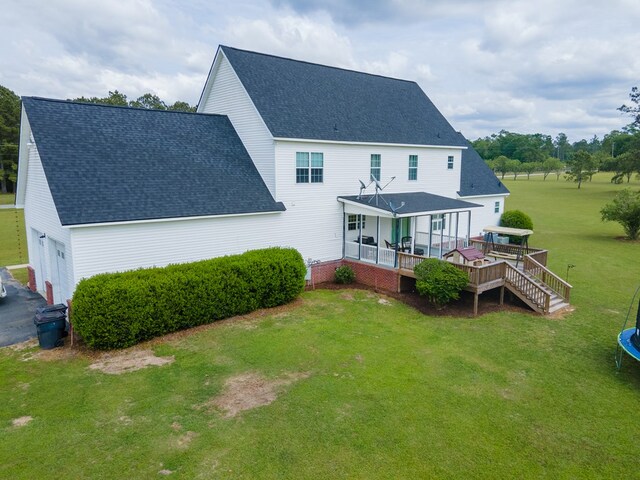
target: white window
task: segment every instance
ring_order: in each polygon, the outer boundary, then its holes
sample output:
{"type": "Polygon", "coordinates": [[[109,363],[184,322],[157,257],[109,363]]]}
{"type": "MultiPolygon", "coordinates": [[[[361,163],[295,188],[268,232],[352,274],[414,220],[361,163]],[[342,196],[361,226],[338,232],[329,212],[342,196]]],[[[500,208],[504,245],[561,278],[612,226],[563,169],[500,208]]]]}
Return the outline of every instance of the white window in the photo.
{"type": "Polygon", "coordinates": [[[408,180],[417,180],[418,162],[418,156],[416,155],[409,155],[409,161],[408,180]]]}
{"type": "Polygon", "coordinates": [[[432,216],[431,227],[433,232],[434,231],[440,231],[445,229],[446,227],[446,219],[444,214],[437,214],[432,216]]]}
{"type": "Polygon", "coordinates": [[[380,181],[381,175],[381,155],[379,154],[371,154],[371,167],[370,171],[371,177],[379,181],[380,181]]]}
{"type": "Polygon", "coordinates": [[[494,213],[499,213],[500,211],[500,202],[498,201],[496,201],[494,205],[494,213]]]}
{"type": "Polygon", "coordinates": [[[448,156],[447,167],[447,169],[453,169],[454,163],[454,157],[452,156],[448,156]]]}
{"type": "Polygon", "coordinates": [[[362,227],[364,230],[365,226],[366,216],[364,215],[358,215],[352,214],[354,215],[348,215],[348,230],[351,231],[355,230],[359,230],[359,222],[363,223],[362,224],[362,227]]]}
{"type": "Polygon", "coordinates": [[[323,153],[313,152],[296,152],[296,183],[323,183],[323,153]]]}

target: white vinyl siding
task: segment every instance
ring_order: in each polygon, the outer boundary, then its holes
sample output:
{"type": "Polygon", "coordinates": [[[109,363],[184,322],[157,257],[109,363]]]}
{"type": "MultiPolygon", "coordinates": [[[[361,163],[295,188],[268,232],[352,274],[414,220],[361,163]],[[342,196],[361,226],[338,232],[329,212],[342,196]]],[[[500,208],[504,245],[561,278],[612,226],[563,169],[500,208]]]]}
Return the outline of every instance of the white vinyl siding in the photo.
{"type": "MultiPolygon", "coordinates": [[[[62,227],[56,210],[53,201],[39,155],[36,147],[31,141],[28,147],[28,161],[27,180],[25,190],[25,206],[24,211],[27,236],[27,244],[30,265],[37,270],[44,270],[44,280],[51,282],[55,298],[62,301],[71,298],[74,283],[73,272],[73,258],[69,248],[65,248],[65,267],[61,271],[65,278],[60,279],[56,278],[58,270],[52,267],[57,266],[55,245],[60,244],[68,247],[71,243],[69,230],[62,227]],[[46,237],[39,238],[42,234],[46,237]]],[[[36,273],[38,291],[45,295],[45,286],[41,273],[36,273]]]]}
{"type": "Polygon", "coordinates": [[[198,110],[203,113],[214,113],[227,115],[234,127],[262,177],[273,196],[276,196],[275,185],[274,142],[270,132],[264,123],[247,93],[224,54],[220,52],[216,64],[214,65],[213,80],[210,91],[202,100],[202,107],[198,110]]]}

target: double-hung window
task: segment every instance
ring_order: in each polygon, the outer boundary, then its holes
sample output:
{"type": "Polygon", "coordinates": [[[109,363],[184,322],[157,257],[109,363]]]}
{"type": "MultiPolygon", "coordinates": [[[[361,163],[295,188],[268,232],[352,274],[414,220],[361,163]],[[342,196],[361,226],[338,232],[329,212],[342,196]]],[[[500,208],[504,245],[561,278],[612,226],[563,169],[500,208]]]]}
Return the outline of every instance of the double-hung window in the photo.
{"type": "Polygon", "coordinates": [[[371,154],[371,165],[370,174],[373,179],[380,181],[381,175],[381,154],[371,154]]]}
{"type": "Polygon", "coordinates": [[[323,183],[323,153],[313,152],[296,152],[296,183],[323,183]]]}
{"type": "Polygon", "coordinates": [[[409,163],[408,176],[408,180],[417,180],[418,164],[418,156],[416,155],[409,155],[409,163]]]}
{"type": "Polygon", "coordinates": [[[348,216],[348,230],[351,231],[355,230],[359,230],[360,226],[359,223],[361,222],[362,224],[362,228],[364,229],[365,228],[365,224],[366,216],[364,215],[359,215],[351,214],[349,215],[348,216]]]}
{"type": "Polygon", "coordinates": [[[500,211],[500,201],[496,201],[494,205],[494,213],[499,213],[500,211]]]}
{"type": "Polygon", "coordinates": [[[448,156],[447,165],[447,169],[452,170],[454,167],[454,157],[452,156],[448,156]]]}

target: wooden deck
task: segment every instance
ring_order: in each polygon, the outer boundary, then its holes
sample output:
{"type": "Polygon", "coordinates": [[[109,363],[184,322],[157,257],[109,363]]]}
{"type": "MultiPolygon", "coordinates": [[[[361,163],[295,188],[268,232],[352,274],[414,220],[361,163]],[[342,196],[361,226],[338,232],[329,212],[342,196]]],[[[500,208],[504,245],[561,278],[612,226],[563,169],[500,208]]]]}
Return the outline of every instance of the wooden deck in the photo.
{"type": "MultiPolygon", "coordinates": [[[[504,290],[506,288],[537,312],[544,314],[552,313],[569,305],[570,293],[572,286],[546,268],[547,256],[547,250],[529,248],[523,253],[525,257],[516,259],[517,268],[510,260],[519,245],[494,245],[500,248],[499,253],[509,256],[481,266],[475,266],[452,263],[456,268],[466,272],[469,276],[469,285],[464,289],[474,293],[474,315],[477,315],[479,295],[486,291],[496,288],[500,288],[500,304],[503,304],[504,290]]],[[[403,253],[398,253],[398,271],[401,276],[415,278],[414,267],[426,257],[403,253]]]]}

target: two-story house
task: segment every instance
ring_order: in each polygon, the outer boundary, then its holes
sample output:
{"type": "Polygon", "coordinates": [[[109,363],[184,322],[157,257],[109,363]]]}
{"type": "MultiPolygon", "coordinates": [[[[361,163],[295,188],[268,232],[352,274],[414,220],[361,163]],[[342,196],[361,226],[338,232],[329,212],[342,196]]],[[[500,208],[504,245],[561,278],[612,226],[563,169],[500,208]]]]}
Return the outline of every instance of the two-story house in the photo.
{"type": "Polygon", "coordinates": [[[93,274],[192,261],[270,246],[285,246],[297,248],[304,257],[321,263],[314,266],[318,280],[326,279],[335,265],[346,260],[385,272],[396,266],[399,250],[437,257],[461,245],[487,225],[497,225],[508,192],[461,134],[455,131],[416,83],[225,47],[219,47],[199,102],[198,114],[124,108],[26,97],[23,106],[17,204],[25,209],[32,286],[56,302],[70,298],[78,281],[93,274]]]}

